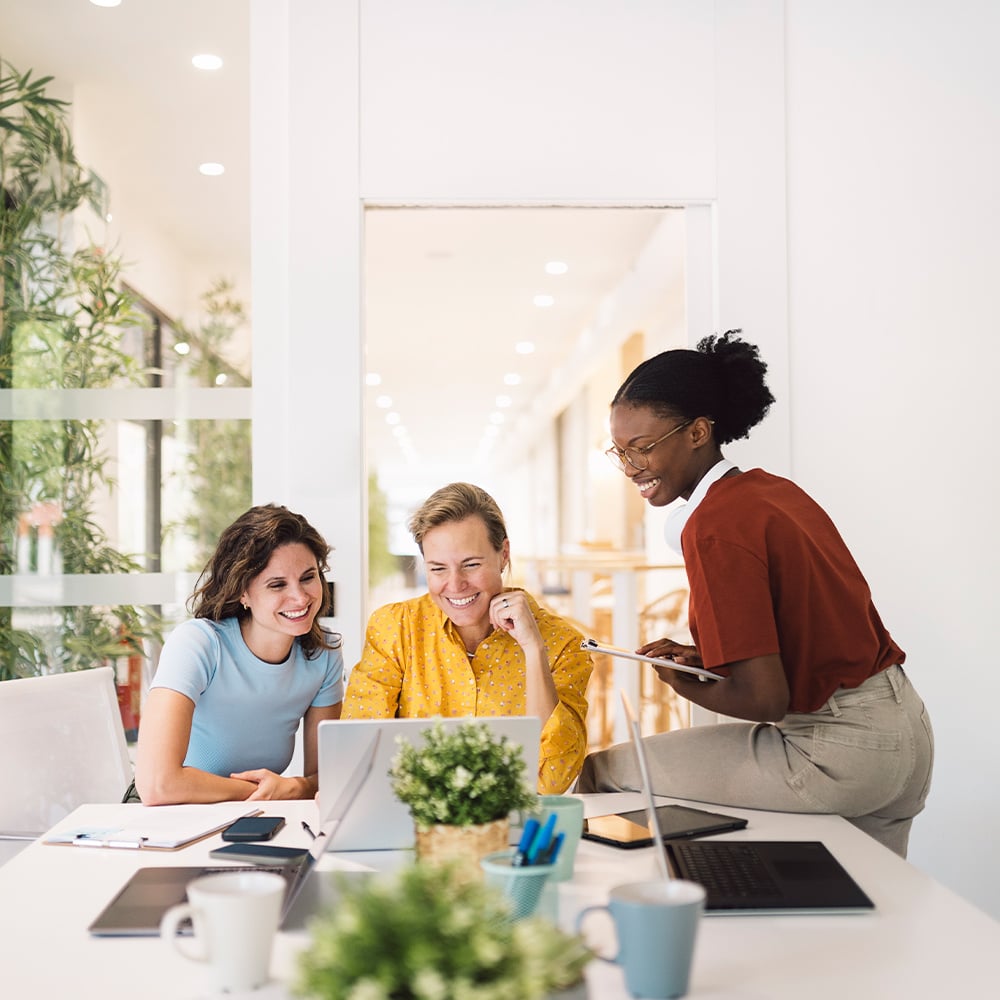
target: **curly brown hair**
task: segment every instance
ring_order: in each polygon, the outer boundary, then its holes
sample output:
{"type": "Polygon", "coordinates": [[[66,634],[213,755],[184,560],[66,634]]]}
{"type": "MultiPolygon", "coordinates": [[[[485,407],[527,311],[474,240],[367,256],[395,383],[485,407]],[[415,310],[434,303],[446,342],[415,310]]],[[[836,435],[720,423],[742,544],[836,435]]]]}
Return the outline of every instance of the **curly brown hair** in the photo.
{"type": "MultiPolygon", "coordinates": [[[[276,549],[287,544],[304,544],[314,555],[321,575],[329,569],[328,558],[330,547],[316,529],[301,515],[273,503],[250,508],[222,532],[215,550],[199,577],[195,589],[188,602],[188,609],[195,617],[218,621],[232,617],[243,618],[251,613],[242,606],[240,598],[254,578],[264,571],[276,549]]],[[[323,631],[318,620],[329,612],[330,604],[329,590],[324,588],[323,603],[309,633],[298,638],[306,654],[313,657],[321,648],[339,648],[341,636],[323,631]]]]}

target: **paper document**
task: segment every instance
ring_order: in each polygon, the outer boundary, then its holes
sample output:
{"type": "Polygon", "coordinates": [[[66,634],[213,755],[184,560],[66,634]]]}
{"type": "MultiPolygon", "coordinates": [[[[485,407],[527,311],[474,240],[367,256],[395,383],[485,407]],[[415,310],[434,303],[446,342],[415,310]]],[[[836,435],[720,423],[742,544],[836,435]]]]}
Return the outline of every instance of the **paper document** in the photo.
{"type": "Polygon", "coordinates": [[[705,681],[711,680],[716,681],[722,679],[721,676],[701,668],[681,664],[666,658],[656,658],[643,655],[615,647],[601,645],[595,639],[584,639],[580,647],[592,652],[598,652],[661,666],[667,666],[678,671],[694,675],[705,681]]]}
{"type": "Polygon", "coordinates": [[[68,846],[174,850],[222,830],[238,818],[260,814],[263,810],[256,805],[228,802],[211,804],[189,804],[162,806],[122,805],[122,825],[98,827],[78,827],[60,831],[45,838],[43,843],[68,846]]]}

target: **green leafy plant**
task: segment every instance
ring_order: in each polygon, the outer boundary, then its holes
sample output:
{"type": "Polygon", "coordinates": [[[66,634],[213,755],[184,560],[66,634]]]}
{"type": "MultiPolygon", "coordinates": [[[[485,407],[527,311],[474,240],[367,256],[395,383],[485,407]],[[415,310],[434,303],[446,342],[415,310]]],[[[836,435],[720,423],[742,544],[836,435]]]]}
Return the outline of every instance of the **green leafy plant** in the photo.
{"type": "MultiPolygon", "coordinates": [[[[78,245],[74,234],[81,229],[81,211],[103,212],[107,195],[103,183],[77,160],[69,131],[67,105],[45,94],[50,77],[36,79],[0,61],[0,389],[88,389],[142,383],[144,374],[122,347],[123,338],[141,325],[130,294],[121,285],[119,260],[96,246],[78,245]]],[[[95,512],[113,486],[103,445],[104,423],[94,420],[38,420],[0,421],[0,573],[12,574],[37,545],[25,531],[34,515],[45,511],[45,528],[67,574],[127,573],[142,569],[133,558],[114,549],[95,512]]],[[[142,639],[156,634],[143,611],[130,605],[115,608],[71,607],[36,609],[15,616],[11,608],[0,608],[0,680],[50,670],[72,670],[97,665],[121,653],[123,640],[134,653],[142,653],[142,639]]]]}
{"type": "Polygon", "coordinates": [[[467,826],[488,823],[506,816],[512,811],[534,805],[537,797],[524,780],[524,766],[521,748],[503,736],[497,738],[484,723],[466,722],[449,731],[439,722],[423,733],[424,745],[416,748],[403,737],[389,773],[396,796],[409,807],[415,825],[425,828],[437,824],[467,826]]]}
{"type": "MultiPolygon", "coordinates": [[[[194,556],[189,569],[200,570],[209,558],[223,530],[252,504],[251,425],[249,420],[211,419],[185,422],[180,433],[182,450],[186,456],[184,468],[184,488],[192,503],[179,526],[194,543],[194,556]]],[[[238,330],[248,322],[246,307],[234,294],[232,283],[218,278],[201,297],[206,319],[196,328],[176,323],[174,349],[180,359],[178,366],[196,386],[248,387],[252,381],[245,370],[227,358],[226,351],[238,330]]]]}
{"type": "Polygon", "coordinates": [[[344,885],[336,907],[310,924],[310,946],[300,957],[295,993],[313,1000],[540,1000],[553,992],[579,983],[591,955],[580,937],[564,933],[547,920],[538,917],[511,923],[502,896],[488,886],[456,877],[454,869],[417,865],[403,869],[392,878],[374,877],[344,885]]]}

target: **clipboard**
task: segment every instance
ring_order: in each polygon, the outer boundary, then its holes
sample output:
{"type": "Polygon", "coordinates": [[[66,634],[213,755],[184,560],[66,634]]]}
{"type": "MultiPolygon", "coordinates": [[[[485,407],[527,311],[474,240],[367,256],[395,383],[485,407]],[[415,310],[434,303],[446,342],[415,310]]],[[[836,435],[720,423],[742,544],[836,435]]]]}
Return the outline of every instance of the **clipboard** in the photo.
{"type": "Polygon", "coordinates": [[[681,664],[666,658],[654,658],[615,647],[602,645],[593,639],[584,639],[581,644],[581,648],[591,652],[597,652],[619,657],[648,663],[660,666],[667,666],[680,672],[691,674],[698,677],[702,681],[719,681],[722,677],[705,669],[681,664]]]}
{"type": "Polygon", "coordinates": [[[127,822],[100,827],[80,827],[58,831],[44,838],[43,843],[57,846],[151,850],[176,850],[220,831],[239,818],[260,814],[263,810],[256,805],[229,802],[210,804],[187,804],[164,806],[122,805],[122,816],[127,822]]]}

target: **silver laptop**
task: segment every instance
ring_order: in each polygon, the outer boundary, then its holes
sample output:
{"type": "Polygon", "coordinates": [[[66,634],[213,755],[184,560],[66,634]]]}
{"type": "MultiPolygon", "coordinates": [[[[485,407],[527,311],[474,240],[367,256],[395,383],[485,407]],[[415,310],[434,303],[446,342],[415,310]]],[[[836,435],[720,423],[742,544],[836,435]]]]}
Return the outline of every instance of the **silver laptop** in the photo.
{"type": "Polygon", "coordinates": [[[706,890],[705,914],[821,914],[870,912],[875,905],[821,842],[811,841],[683,840],[664,840],[660,831],[647,758],[638,723],[626,695],[620,692],[639,769],[643,794],[659,866],[664,878],[676,877],[702,884],[706,890]]]}
{"type": "Polygon", "coordinates": [[[424,731],[439,723],[450,729],[469,722],[485,724],[498,736],[504,736],[522,748],[526,781],[532,789],[537,785],[541,722],[534,716],[349,720],[332,720],[321,722],[318,728],[319,796],[321,816],[331,802],[337,801],[351,777],[351,763],[359,758],[376,734],[379,738],[375,759],[349,811],[327,839],[326,848],[333,851],[395,850],[412,848],[415,841],[413,823],[407,806],[395,797],[388,774],[402,738],[420,747],[424,731]]]}

